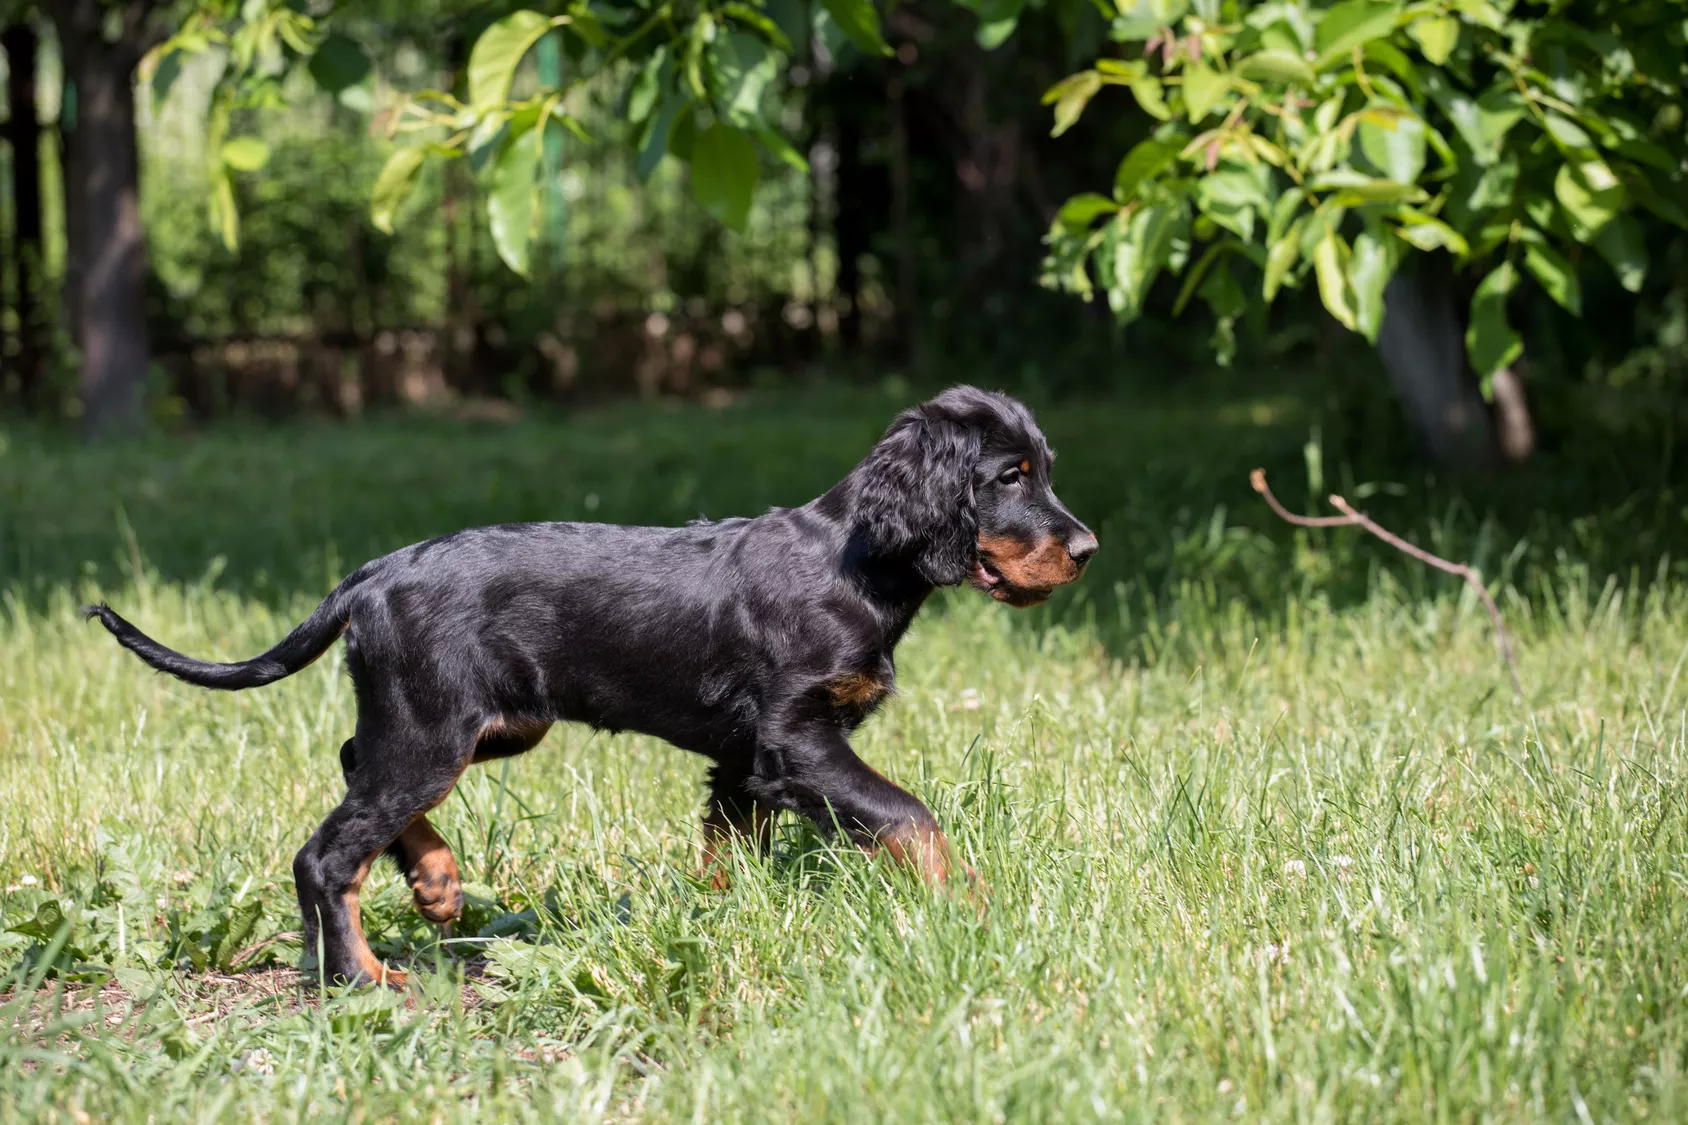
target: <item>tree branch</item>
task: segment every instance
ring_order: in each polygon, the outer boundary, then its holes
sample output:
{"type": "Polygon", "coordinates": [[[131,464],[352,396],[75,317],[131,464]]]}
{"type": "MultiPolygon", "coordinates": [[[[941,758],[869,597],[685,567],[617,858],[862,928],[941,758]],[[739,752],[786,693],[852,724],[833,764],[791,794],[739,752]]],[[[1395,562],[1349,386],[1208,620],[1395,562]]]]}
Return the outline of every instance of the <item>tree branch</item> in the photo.
{"type": "Polygon", "coordinates": [[[1364,514],[1353,509],[1343,497],[1332,494],[1328,503],[1344,514],[1332,517],[1307,517],[1295,515],[1284,508],[1269,489],[1263,469],[1255,469],[1249,477],[1254,490],[1261,494],[1275,514],[1292,525],[1309,528],[1360,527],[1405,554],[1437,569],[1463,579],[1482,601],[1493,623],[1499,649],[1504,660],[1516,695],[1522,700],[1524,693],[1517,672],[1513,649],[1497,606],[1475,569],[1465,564],[1454,563],[1425,551],[1381,527],[1364,514]]]}

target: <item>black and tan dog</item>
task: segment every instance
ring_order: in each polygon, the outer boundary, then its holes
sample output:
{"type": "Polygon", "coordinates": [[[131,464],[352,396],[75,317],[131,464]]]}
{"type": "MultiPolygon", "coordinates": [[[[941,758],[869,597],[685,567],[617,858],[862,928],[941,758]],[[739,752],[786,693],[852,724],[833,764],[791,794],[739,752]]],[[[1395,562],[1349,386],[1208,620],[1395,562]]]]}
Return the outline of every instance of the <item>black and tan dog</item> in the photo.
{"type": "Polygon", "coordinates": [[[671,529],[562,523],[505,525],[462,531],[397,551],[358,568],[294,631],[263,656],[228,666],[185,657],[148,638],[103,604],[85,611],[152,667],[199,686],[235,690],[271,683],[305,668],[343,634],[359,709],[355,735],[340,750],[348,792],[297,855],[294,866],[307,950],[320,949],[330,978],[402,980],[375,959],[361,931],[358,895],[371,864],[386,850],[403,870],[422,916],[446,924],[461,910],[461,890],[455,857],[427,819],[470,765],[526,752],[559,720],[648,733],[714,760],[705,823],[705,868],[724,886],[723,849],[734,836],[765,848],[774,812],[793,810],[871,850],[882,850],[937,883],[952,877],[955,860],[929,809],[855,756],[847,737],[893,690],[893,650],[933,588],[967,582],[1010,606],[1033,605],[1080,575],[1098,540],[1056,500],[1050,485],[1052,454],[1027,409],[1009,397],[959,386],[898,417],[863,462],[830,491],[803,507],[671,529]]]}

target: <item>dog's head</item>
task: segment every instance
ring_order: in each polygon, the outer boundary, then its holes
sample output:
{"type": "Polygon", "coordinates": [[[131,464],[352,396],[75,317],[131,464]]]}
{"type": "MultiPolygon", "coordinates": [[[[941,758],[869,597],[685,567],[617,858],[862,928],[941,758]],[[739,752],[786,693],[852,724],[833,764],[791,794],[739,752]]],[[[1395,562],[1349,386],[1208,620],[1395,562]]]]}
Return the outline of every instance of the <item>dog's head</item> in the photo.
{"type": "Polygon", "coordinates": [[[910,558],[923,578],[935,585],[954,585],[964,581],[1012,606],[1030,606],[1044,601],[1054,587],[1075,581],[1099,546],[1096,537],[1059,502],[1050,485],[1050,470],[1054,456],[1027,408],[1007,396],[960,385],[899,416],[857,472],[856,521],[878,555],[910,558]]]}

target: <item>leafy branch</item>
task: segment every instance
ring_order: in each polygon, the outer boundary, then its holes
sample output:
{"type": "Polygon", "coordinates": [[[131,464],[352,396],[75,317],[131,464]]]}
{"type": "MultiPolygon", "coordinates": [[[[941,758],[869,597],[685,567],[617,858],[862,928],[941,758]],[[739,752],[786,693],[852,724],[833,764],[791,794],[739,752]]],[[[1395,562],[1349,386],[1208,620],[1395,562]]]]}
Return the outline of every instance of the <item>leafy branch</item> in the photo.
{"type": "Polygon", "coordinates": [[[1577,260],[1597,252],[1631,293],[1639,291],[1650,263],[1639,211],[1687,229],[1680,99],[1688,81],[1688,0],[1608,0],[1528,6],[1504,0],[1344,0],[1335,4],[1221,3],[1216,0],[1120,0],[1111,53],[1048,90],[1055,136],[1067,132],[1106,90],[1123,87],[1156,125],[1120,162],[1111,195],[1091,191],[1068,200],[1050,228],[1044,284],[1090,297],[1099,289],[1122,322],[1141,316],[1151,285],[1163,271],[1185,278],[1178,308],[1199,293],[1220,323],[1215,345],[1223,362],[1234,347],[1230,327],[1246,306],[1245,285],[1270,303],[1282,289],[1313,280],[1324,306],[1342,325],[1376,342],[1387,283],[1413,252],[1446,251],[1475,281],[1466,352],[1483,381],[1519,358],[1523,340],[1506,320],[1506,299],[1527,273],[1573,316],[1581,313],[1577,260]]]}

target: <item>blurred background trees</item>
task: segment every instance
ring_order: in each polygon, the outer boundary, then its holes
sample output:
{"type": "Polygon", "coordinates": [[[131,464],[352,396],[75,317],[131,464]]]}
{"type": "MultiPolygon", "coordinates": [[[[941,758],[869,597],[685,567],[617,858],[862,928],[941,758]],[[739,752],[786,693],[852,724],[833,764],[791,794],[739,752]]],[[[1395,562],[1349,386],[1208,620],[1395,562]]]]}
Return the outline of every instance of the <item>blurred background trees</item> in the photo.
{"type": "Polygon", "coordinates": [[[601,1],[551,5],[442,0],[11,0],[0,4],[7,95],[0,175],[0,397],[9,409],[74,420],[90,435],[231,412],[353,412],[389,404],[569,401],[615,395],[696,395],[806,376],[968,379],[1053,394],[1172,383],[1225,362],[1239,386],[1276,367],[1358,394],[1392,381],[1403,440],[1444,461],[1478,465],[1534,444],[1533,402],[1559,386],[1618,386],[1641,402],[1678,391],[1688,318],[1680,208],[1684,149],[1680,96],[1688,2],[1347,1],[1339,4],[1148,0],[923,0],[873,7],[867,0],[601,1]]]}

